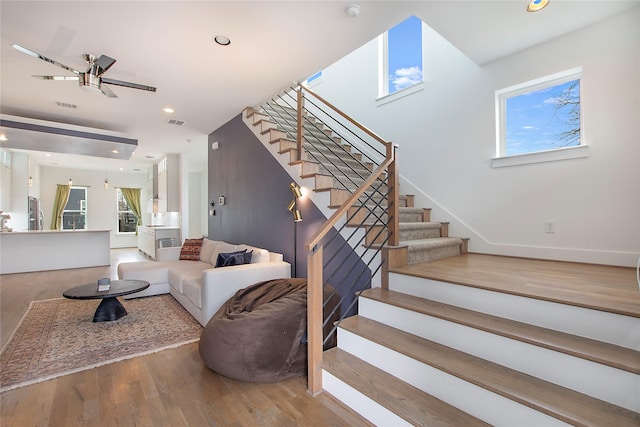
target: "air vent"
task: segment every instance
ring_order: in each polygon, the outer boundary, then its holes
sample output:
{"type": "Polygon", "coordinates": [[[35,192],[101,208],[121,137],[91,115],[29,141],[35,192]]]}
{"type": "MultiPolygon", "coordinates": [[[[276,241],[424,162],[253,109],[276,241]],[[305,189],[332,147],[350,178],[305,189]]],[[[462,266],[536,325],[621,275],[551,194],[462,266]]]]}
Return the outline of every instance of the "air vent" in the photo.
{"type": "Polygon", "coordinates": [[[75,104],[68,103],[64,102],[58,102],[60,101],[56,102],[56,105],[60,107],[65,108],[77,109],[77,105],[75,104]]]}
{"type": "Polygon", "coordinates": [[[170,124],[178,126],[182,126],[185,122],[182,120],[170,119],[166,122],[169,124],[170,124]]]}

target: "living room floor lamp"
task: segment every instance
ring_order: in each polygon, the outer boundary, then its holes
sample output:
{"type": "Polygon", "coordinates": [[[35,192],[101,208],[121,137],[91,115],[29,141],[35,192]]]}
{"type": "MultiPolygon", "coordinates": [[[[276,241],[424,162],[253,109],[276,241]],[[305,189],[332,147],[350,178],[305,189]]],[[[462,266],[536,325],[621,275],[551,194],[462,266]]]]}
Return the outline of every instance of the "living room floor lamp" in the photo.
{"type": "Polygon", "coordinates": [[[289,204],[287,208],[293,215],[294,226],[293,231],[293,246],[294,250],[293,257],[293,278],[297,277],[297,224],[302,221],[302,217],[300,211],[297,207],[297,201],[302,195],[301,189],[299,185],[292,181],[289,186],[294,196],[294,198],[289,204]]]}

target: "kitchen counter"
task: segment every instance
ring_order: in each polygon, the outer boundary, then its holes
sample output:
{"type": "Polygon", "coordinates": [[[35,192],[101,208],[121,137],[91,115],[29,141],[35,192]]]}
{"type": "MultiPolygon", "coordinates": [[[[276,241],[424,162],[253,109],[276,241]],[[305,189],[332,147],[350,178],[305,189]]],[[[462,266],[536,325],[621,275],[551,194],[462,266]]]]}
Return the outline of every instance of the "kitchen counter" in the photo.
{"type": "Polygon", "coordinates": [[[5,274],[102,266],[110,265],[110,230],[91,229],[87,230],[40,230],[0,232],[0,274],[5,274]]]}

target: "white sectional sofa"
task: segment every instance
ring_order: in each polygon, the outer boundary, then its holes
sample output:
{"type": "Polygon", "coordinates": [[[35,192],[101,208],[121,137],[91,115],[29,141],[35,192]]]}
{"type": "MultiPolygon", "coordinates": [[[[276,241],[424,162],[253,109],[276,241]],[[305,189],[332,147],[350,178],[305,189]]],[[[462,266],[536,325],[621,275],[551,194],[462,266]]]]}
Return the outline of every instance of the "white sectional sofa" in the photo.
{"type": "Polygon", "coordinates": [[[280,278],[289,278],[291,274],[291,265],[283,260],[283,255],[265,250],[245,245],[234,245],[221,241],[215,241],[204,238],[198,260],[179,260],[182,247],[158,248],[156,261],[122,263],[117,266],[118,278],[122,280],[133,279],[146,280],[151,284],[146,290],[126,296],[132,298],[169,293],[179,302],[204,326],[223,303],[241,289],[259,282],[280,278]],[[219,254],[245,250],[252,251],[251,263],[247,264],[214,268],[219,254]]]}

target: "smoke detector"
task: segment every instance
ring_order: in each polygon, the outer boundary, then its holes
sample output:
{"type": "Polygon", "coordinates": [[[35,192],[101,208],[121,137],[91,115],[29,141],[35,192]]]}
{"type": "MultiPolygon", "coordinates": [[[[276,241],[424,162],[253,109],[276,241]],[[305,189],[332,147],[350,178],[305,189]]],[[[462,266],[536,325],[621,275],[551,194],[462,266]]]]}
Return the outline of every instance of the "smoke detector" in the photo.
{"type": "Polygon", "coordinates": [[[358,16],[360,12],[360,6],[356,4],[349,4],[345,10],[345,12],[349,17],[354,18],[358,16]]]}

